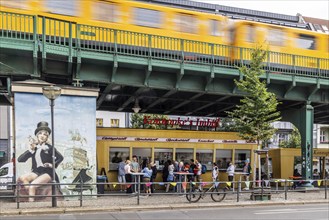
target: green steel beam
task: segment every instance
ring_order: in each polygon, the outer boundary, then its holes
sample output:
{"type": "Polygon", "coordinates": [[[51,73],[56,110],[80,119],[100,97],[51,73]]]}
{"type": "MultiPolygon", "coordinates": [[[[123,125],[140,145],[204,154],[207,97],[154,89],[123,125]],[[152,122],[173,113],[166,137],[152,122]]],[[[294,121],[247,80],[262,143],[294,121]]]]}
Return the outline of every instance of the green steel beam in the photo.
{"type": "Polygon", "coordinates": [[[144,85],[147,86],[148,86],[148,82],[151,74],[152,72],[152,59],[150,58],[148,58],[148,63],[145,74],[144,85]]]}
{"type": "Polygon", "coordinates": [[[302,161],[302,173],[303,179],[312,179],[313,166],[312,162],[313,142],[313,130],[314,114],[314,110],[309,101],[303,107],[299,109],[282,111],[282,118],[284,121],[288,121],[294,124],[298,129],[301,135],[301,141],[302,161]]]}
{"type": "Polygon", "coordinates": [[[291,84],[286,86],[287,88],[284,95],[284,98],[287,98],[288,93],[293,89],[296,87],[296,77],[294,76],[293,75],[291,84]]]}
{"type": "Polygon", "coordinates": [[[320,88],[320,80],[321,79],[317,78],[317,82],[316,85],[312,86],[311,90],[307,98],[307,100],[310,100],[311,96],[317,92],[320,88]]]}

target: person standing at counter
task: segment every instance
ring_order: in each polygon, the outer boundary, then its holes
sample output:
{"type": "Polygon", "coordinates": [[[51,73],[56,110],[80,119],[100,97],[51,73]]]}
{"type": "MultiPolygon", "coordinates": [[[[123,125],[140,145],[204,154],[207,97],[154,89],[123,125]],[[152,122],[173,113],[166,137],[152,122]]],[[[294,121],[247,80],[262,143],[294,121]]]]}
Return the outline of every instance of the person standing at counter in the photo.
{"type": "Polygon", "coordinates": [[[228,186],[228,189],[231,190],[231,186],[233,186],[233,182],[234,178],[235,167],[231,161],[229,164],[229,166],[226,171],[226,172],[228,175],[228,181],[232,184],[228,186]]]}
{"type": "Polygon", "coordinates": [[[132,182],[132,177],[131,173],[132,175],[131,168],[131,162],[128,158],[126,161],[126,164],[124,168],[125,170],[125,178],[127,183],[131,184],[132,185],[128,186],[127,187],[126,193],[131,193],[133,192],[132,187],[133,189],[132,182]]]}

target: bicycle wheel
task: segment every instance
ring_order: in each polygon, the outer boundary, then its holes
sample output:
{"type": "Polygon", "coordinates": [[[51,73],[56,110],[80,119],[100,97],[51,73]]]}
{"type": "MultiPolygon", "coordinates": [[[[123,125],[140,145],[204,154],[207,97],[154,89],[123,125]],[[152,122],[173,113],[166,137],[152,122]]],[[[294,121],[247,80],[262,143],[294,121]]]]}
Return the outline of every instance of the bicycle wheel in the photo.
{"type": "Polygon", "coordinates": [[[221,202],[226,196],[225,188],[218,188],[216,187],[212,189],[211,192],[212,192],[211,197],[214,202],[221,202]]]}
{"type": "Polygon", "coordinates": [[[186,194],[186,198],[189,202],[194,203],[198,202],[200,200],[201,196],[201,191],[199,189],[195,189],[190,193],[186,194]]]}

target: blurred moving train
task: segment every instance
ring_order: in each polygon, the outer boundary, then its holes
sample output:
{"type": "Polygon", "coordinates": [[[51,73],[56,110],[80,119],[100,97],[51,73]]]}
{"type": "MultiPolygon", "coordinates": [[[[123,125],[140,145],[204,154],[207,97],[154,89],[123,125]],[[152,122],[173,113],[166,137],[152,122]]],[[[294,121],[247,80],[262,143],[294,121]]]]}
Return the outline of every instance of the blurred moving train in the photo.
{"type": "MultiPolygon", "coordinates": [[[[128,0],[113,0],[109,1],[89,0],[45,0],[41,1],[33,0],[0,0],[0,11],[42,16],[50,18],[74,22],[85,25],[81,30],[81,39],[108,42],[114,41],[113,33],[105,33],[91,27],[105,28],[136,33],[149,34],[166,38],[166,42],[161,42],[155,39],[152,40],[152,48],[157,48],[163,50],[183,50],[191,54],[213,55],[232,59],[242,59],[247,60],[250,55],[242,54],[237,48],[252,48],[257,44],[266,44],[266,48],[273,53],[267,58],[269,62],[274,64],[323,69],[328,77],[329,63],[329,35],[302,29],[292,28],[248,21],[232,21],[223,16],[219,15],[141,2],[128,0]],[[168,43],[168,39],[185,39],[186,45],[168,43]],[[220,48],[212,49],[203,45],[224,45],[220,48]],[[207,43],[195,45],[194,41],[207,43]]],[[[147,36],[139,40],[128,40],[123,36],[117,36],[116,42],[121,44],[147,47],[147,36]]],[[[10,20],[1,16],[0,29],[6,29],[10,20]]],[[[56,32],[66,36],[65,30],[59,30],[66,26],[58,24],[56,32]]],[[[37,28],[41,35],[41,28],[37,28]]],[[[50,30],[46,32],[50,35],[50,30]]],[[[40,27],[43,23],[39,22],[40,27]]]]}

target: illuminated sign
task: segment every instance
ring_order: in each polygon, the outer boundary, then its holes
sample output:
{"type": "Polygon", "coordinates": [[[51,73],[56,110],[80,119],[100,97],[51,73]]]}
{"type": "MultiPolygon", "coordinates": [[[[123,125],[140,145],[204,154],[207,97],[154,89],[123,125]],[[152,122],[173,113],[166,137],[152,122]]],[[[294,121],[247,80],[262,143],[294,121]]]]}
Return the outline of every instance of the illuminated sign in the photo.
{"type": "Polygon", "coordinates": [[[218,127],[220,122],[220,118],[215,119],[211,119],[203,120],[199,118],[198,118],[195,120],[190,120],[190,118],[185,119],[181,119],[179,116],[177,119],[163,119],[151,118],[151,116],[144,116],[144,121],[143,119],[144,124],[166,125],[170,125],[189,126],[210,127],[214,128],[218,127]]]}

